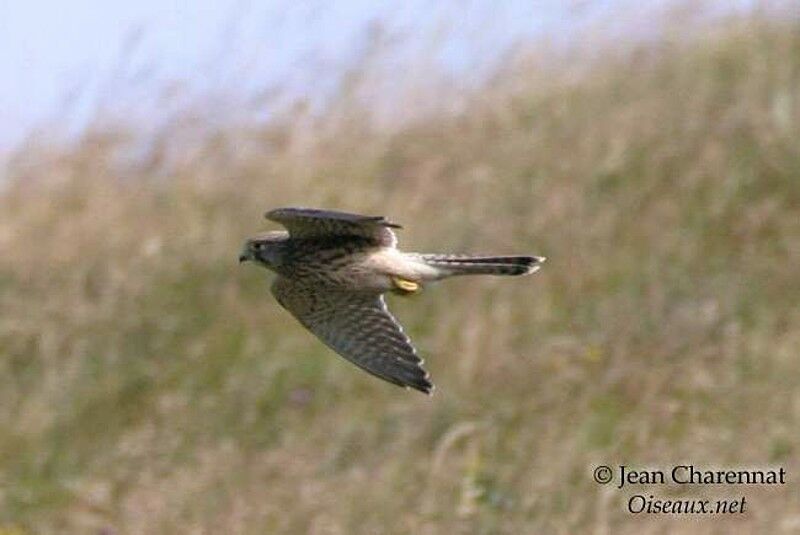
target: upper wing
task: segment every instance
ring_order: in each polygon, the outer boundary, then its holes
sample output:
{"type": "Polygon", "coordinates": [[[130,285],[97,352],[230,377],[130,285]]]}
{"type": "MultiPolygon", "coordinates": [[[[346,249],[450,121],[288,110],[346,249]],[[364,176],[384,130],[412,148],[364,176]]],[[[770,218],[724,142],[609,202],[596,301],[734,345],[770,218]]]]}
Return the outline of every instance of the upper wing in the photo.
{"type": "Polygon", "coordinates": [[[327,345],[344,357],[372,374],[397,385],[410,387],[429,394],[434,386],[428,379],[429,375],[422,367],[422,361],[394,317],[389,313],[382,295],[371,293],[346,292],[326,287],[299,283],[278,276],[272,287],[272,292],[280,304],[296,317],[300,323],[313,333],[327,345]]]}
{"type": "Polygon", "coordinates": [[[396,237],[391,228],[402,228],[380,216],[367,216],[348,213],[324,210],[301,208],[280,208],[269,211],[264,215],[267,219],[280,223],[286,227],[293,238],[312,238],[336,236],[353,236],[366,238],[378,245],[393,247],[396,243],[396,237]]]}

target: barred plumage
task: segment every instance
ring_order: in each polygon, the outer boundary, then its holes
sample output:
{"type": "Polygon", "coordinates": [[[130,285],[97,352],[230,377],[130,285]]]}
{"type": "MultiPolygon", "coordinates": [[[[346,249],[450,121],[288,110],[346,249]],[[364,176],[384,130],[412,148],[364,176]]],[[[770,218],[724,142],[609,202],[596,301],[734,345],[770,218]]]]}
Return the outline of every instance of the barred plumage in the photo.
{"type": "Polygon", "coordinates": [[[383,294],[389,291],[401,294],[415,293],[426,283],[458,275],[523,275],[537,271],[545,258],[533,256],[481,256],[404,253],[395,248],[397,241],[393,230],[401,227],[380,217],[304,208],[281,208],[267,212],[266,217],[284,225],[289,231],[274,231],[246,241],[239,261],[253,261],[275,272],[278,276],[272,286],[273,296],[305,327],[332,349],[365,370],[391,383],[430,393],[433,388],[420,358],[400,325],[388,311],[383,294]]]}
{"type": "Polygon", "coordinates": [[[429,265],[449,270],[451,276],[462,275],[476,275],[480,274],[517,276],[531,273],[538,270],[544,258],[529,256],[479,256],[457,255],[423,254],[419,257],[429,265]]]}

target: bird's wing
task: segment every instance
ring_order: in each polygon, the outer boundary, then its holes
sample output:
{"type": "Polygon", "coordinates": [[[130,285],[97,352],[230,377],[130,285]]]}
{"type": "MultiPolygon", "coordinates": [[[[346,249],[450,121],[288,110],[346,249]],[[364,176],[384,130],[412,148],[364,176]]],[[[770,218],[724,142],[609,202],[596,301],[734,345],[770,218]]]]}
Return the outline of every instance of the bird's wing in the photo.
{"type": "Polygon", "coordinates": [[[278,208],[264,214],[267,219],[280,223],[286,227],[293,238],[348,237],[357,237],[364,238],[374,245],[394,247],[396,243],[396,237],[392,230],[401,226],[387,221],[383,216],[367,216],[342,212],[302,208],[278,208]]]}
{"type": "Polygon", "coordinates": [[[428,374],[422,367],[422,361],[398,322],[389,312],[381,294],[358,292],[347,292],[322,286],[293,281],[279,276],[272,286],[272,292],[280,304],[298,319],[300,323],[336,352],[365,370],[387,381],[400,386],[410,387],[429,394],[433,388],[428,374]]]}

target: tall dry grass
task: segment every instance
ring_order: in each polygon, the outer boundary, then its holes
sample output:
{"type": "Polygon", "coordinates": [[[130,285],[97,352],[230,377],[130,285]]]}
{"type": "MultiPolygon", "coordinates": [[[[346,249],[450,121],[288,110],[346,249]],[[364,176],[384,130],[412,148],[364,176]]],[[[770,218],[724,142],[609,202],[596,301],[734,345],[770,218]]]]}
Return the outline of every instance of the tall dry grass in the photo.
{"type": "Polygon", "coordinates": [[[800,525],[796,482],[800,418],[800,284],[800,30],[796,23],[750,20],[726,25],[690,40],[651,44],[576,73],[521,57],[469,99],[460,113],[434,113],[399,127],[377,126],[358,110],[366,103],[344,97],[319,116],[300,108],[269,124],[207,126],[189,111],[147,136],[123,122],[91,128],[72,145],[32,144],[13,155],[0,203],[0,525],[26,533],[756,533],[791,533],[800,525]],[[540,274],[520,280],[466,279],[445,283],[414,299],[390,302],[421,350],[439,390],[431,399],[384,384],[343,362],[295,324],[269,297],[264,272],[235,263],[241,239],[261,229],[264,209],[284,205],[320,206],[388,215],[406,225],[400,244],[415,251],[532,252],[550,257],[540,274]],[[789,485],[775,488],[649,488],[646,493],[687,498],[747,495],[748,514],[723,518],[634,516],[624,511],[630,492],[593,484],[590,471],[598,464],[667,467],[679,461],[730,467],[780,465],[789,472],[789,485]]]}

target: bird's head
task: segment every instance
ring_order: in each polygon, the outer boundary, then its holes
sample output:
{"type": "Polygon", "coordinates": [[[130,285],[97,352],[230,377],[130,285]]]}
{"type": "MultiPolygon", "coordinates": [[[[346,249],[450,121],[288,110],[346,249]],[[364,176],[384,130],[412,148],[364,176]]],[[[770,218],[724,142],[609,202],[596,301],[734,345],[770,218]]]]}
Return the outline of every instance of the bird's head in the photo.
{"type": "Polygon", "coordinates": [[[245,242],[239,256],[239,262],[251,261],[273,270],[280,261],[285,243],[288,239],[288,233],[285,231],[272,231],[247,240],[245,242]]]}

